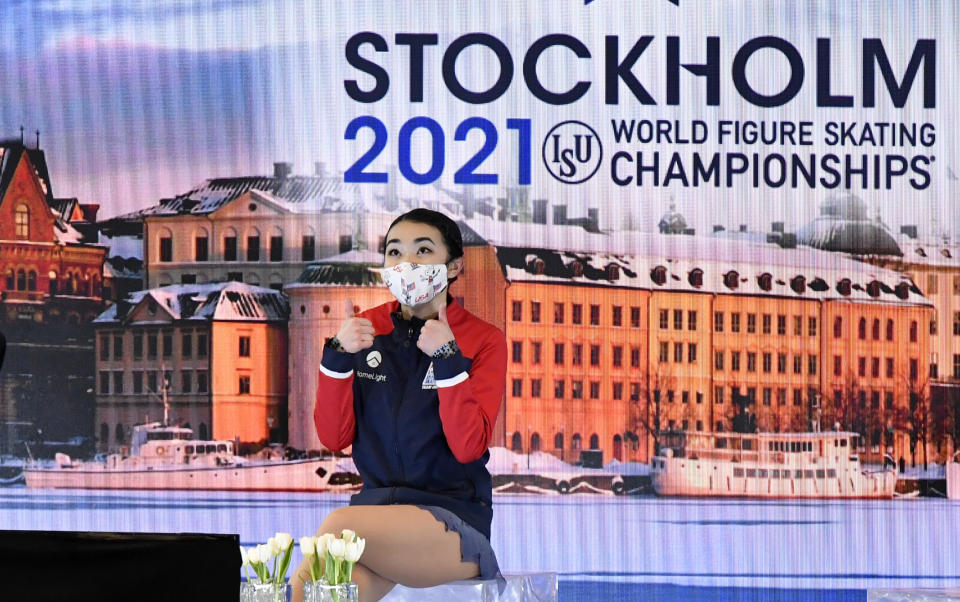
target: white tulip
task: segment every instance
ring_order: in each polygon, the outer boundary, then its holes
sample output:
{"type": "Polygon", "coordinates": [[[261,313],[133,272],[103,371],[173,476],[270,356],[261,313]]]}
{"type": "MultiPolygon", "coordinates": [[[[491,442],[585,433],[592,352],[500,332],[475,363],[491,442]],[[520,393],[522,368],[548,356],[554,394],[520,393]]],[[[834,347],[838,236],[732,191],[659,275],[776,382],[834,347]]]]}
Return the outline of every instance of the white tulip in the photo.
{"type": "Polygon", "coordinates": [[[240,551],[242,562],[242,566],[246,566],[250,564],[250,563],[247,552],[243,546],[240,546],[240,551]]]}
{"type": "Polygon", "coordinates": [[[311,537],[301,537],[299,541],[300,550],[303,556],[314,556],[317,552],[317,547],[316,549],[317,540],[315,537],[311,537]]]}
{"type": "Polygon", "coordinates": [[[349,562],[354,563],[358,561],[362,554],[364,548],[365,540],[359,538],[358,541],[345,544],[345,553],[344,558],[349,562]]]}
{"type": "Polygon", "coordinates": [[[344,529],[341,534],[341,538],[348,543],[354,541],[356,535],[355,531],[348,529],[344,529]]]}
{"type": "Polygon", "coordinates": [[[274,555],[271,551],[270,547],[265,544],[261,544],[257,546],[257,549],[261,563],[264,564],[268,563],[270,558],[274,555]]]}
{"type": "Polygon", "coordinates": [[[278,543],[280,551],[285,551],[292,545],[293,541],[292,537],[289,533],[277,532],[274,539],[278,543]]]}
{"type": "Polygon", "coordinates": [[[266,545],[268,552],[269,556],[272,557],[278,555],[280,548],[279,544],[274,536],[268,539],[266,545]]]}
{"type": "Polygon", "coordinates": [[[345,552],[346,543],[341,539],[337,539],[335,538],[328,543],[328,550],[331,556],[335,559],[339,560],[343,560],[345,552]]]}
{"type": "Polygon", "coordinates": [[[260,557],[260,550],[258,545],[249,549],[247,553],[247,559],[251,565],[260,564],[262,561],[260,557]]]}
{"type": "Polygon", "coordinates": [[[325,557],[329,546],[329,543],[335,539],[333,535],[329,533],[325,533],[318,537],[316,541],[316,545],[317,555],[325,557]]]}

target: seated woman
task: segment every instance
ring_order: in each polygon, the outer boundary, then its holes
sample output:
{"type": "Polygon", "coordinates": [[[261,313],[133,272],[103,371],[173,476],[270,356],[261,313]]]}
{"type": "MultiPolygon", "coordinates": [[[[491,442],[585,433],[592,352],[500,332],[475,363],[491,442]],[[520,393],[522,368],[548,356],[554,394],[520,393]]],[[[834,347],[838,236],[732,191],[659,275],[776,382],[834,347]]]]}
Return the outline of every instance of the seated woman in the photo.
{"type": "MultiPolygon", "coordinates": [[[[347,505],[328,514],[317,533],[339,533],[347,527],[366,539],[366,547],[352,574],[362,602],[379,600],[398,583],[416,588],[476,577],[503,581],[489,540],[492,511],[492,481],[486,466],[488,447],[504,391],[506,364],[506,344],[503,332],[468,312],[448,295],[448,285],[464,267],[461,232],[451,219],[429,209],[415,209],[397,218],[387,230],[383,276],[397,300],[352,316],[352,304],[338,334],[326,342],[321,362],[315,414],[318,437],[327,448],[338,451],[350,445],[364,485],[347,505]]],[[[300,600],[302,565],[293,574],[294,600],[300,600]]]]}

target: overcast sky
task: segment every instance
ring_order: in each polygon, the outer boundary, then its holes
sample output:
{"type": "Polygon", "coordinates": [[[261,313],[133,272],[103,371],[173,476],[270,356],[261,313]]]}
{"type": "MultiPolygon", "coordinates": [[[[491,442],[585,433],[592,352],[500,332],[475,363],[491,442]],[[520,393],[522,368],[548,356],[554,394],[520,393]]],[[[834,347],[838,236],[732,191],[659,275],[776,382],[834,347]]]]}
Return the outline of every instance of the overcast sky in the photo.
{"type": "MultiPolygon", "coordinates": [[[[342,171],[368,147],[369,137],[344,142],[345,125],[356,115],[373,114],[386,123],[392,139],[372,168],[382,170],[396,162],[396,133],[407,118],[423,114],[438,120],[447,132],[447,164],[442,183],[453,188],[453,171],[479,148],[479,138],[453,144],[453,132],[462,118],[486,116],[500,128],[500,144],[483,169],[511,176],[515,136],[504,127],[509,117],[533,120],[533,182],[529,196],[569,204],[573,213],[596,205],[606,217],[629,214],[650,229],[672,200],[698,230],[716,223],[766,228],[771,220],[784,220],[792,230],[815,216],[817,205],[836,190],[617,187],[610,182],[608,160],[613,148],[610,119],[701,119],[810,120],[820,127],[829,120],[931,122],[938,130],[933,149],[848,149],[855,153],[935,153],[931,187],[919,192],[903,184],[890,191],[854,190],[895,229],[902,223],[960,232],[955,204],[960,182],[948,176],[948,166],[958,173],[956,132],[960,17],[955,3],[859,2],[680,2],[679,8],[664,0],[559,0],[555,2],[317,2],[306,0],[201,1],[25,0],[0,4],[0,136],[15,137],[23,124],[29,146],[37,128],[51,168],[55,193],[102,205],[101,217],[126,212],[186,190],[208,177],[271,173],[273,161],[292,161],[296,173],[310,173],[315,160],[342,171]],[[937,39],[937,108],[923,109],[917,84],[905,108],[895,109],[882,89],[875,109],[816,109],[815,39],[832,38],[835,91],[853,94],[859,108],[861,39],[881,37],[899,77],[918,38],[937,39]],[[803,56],[807,73],[799,96],[782,108],[760,110],[739,98],[729,76],[734,54],[747,39],[772,34],[789,40],[803,56]],[[502,98],[485,106],[455,101],[439,77],[441,52],[455,38],[472,30],[494,34],[510,47],[516,68],[512,86],[502,98]],[[548,129],[564,119],[579,119],[597,128],[608,153],[599,174],[587,184],[567,187],[551,180],[540,162],[540,145],[548,129]],[[545,106],[527,91],[520,78],[523,53],[539,36],[557,32],[574,34],[590,48],[592,59],[578,60],[559,48],[544,54],[538,72],[558,90],[580,79],[594,82],[581,101],[565,107],[545,106]],[[372,106],[355,103],[344,93],[343,80],[357,78],[366,86],[371,82],[346,64],[342,50],[350,35],[368,29],[388,40],[391,51],[375,57],[392,74],[389,96],[372,106]],[[701,78],[681,76],[681,106],[665,106],[665,36],[680,35],[682,62],[704,62],[707,35],[721,36],[721,105],[707,108],[701,78]],[[634,70],[659,104],[647,107],[631,101],[624,85],[619,106],[603,104],[604,35],[620,35],[621,55],[641,35],[656,36],[634,70]],[[397,31],[439,33],[440,47],[427,50],[424,103],[408,102],[408,52],[392,44],[397,31]]],[[[762,91],[774,92],[787,82],[784,60],[773,52],[759,52],[748,64],[748,77],[762,91]]],[[[470,49],[457,62],[458,73],[468,87],[480,90],[494,82],[496,62],[482,49],[470,49]]],[[[642,151],[689,155],[690,147],[647,145],[642,151]]],[[[770,152],[766,149],[722,147],[710,142],[698,151],[770,152]]],[[[475,187],[478,197],[504,194],[494,187],[475,187]]],[[[820,144],[796,150],[821,153],[835,150],[820,144]]]]}

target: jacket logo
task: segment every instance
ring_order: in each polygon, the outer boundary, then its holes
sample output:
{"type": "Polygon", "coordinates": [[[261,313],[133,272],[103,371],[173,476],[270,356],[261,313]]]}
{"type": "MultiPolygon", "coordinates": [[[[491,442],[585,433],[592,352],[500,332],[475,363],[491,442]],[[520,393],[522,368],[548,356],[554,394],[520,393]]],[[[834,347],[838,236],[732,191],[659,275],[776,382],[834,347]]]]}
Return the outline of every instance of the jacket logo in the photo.
{"type": "Polygon", "coordinates": [[[437,389],[436,381],[434,375],[432,361],[429,366],[424,379],[422,383],[422,389],[437,389]]]}
{"type": "Polygon", "coordinates": [[[382,362],[382,354],[378,351],[374,350],[367,354],[366,359],[366,364],[372,368],[377,368],[382,362]]]}

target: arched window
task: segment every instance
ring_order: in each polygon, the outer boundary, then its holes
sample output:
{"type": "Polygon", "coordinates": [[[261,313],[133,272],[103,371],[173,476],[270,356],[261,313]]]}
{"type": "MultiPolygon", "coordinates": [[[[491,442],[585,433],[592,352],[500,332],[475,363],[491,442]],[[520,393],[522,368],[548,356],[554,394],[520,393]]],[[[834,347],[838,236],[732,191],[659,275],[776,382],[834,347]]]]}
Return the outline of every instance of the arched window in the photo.
{"type": "Polygon", "coordinates": [[[32,291],[37,291],[37,273],[35,270],[31,270],[28,272],[27,283],[27,290],[32,291]]]}
{"type": "Polygon", "coordinates": [[[700,288],[703,284],[703,271],[698,268],[694,268],[689,274],[689,282],[692,286],[696,288],[700,288]]]}
{"type": "Polygon", "coordinates": [[[590,440],[590,449],[599,449],[599,436],[595,433],[591,435],[590,440]]]}
{"type": "Polygon", "coordinates": [[[872,324],[872,332],[871,332],[873,340],[880,340],[880,320],[877,318],[875,318],[872,324]]]}
{"type": "Polygon", "coordinates": [[[56,271],[51,270],[48,274],[49,284],[49,294],[52,296],[57,294],[58,290],[58,275],[56,271]]]}
{"type": "Polygon", "coordinates": [[[852,282],[848,279],[844,278],[837,282],[837,290],[841,295],[845,296],[849,296],[851,294],[852,282]]]}
{"type": "Polygon", "coordinates": [[[666,268],[663,266],[657,266],[651,270],[650,276],[654,283],[661,285],[665,284],[666,280],[666,268]]]}
{"type": "Polygon", "coordinates": [[[739,274],[735,271],[728,271],[724,276],[724,285],[731,289],[737,289],[739,282],[739,274]]]}
{"type": "Polygon", "coordinates": [[[580,433],[575,433],[572,438],[571,443],[571,449],[575,451],[580,450],[582,446],[582,439],[580,433]]]}
{"type": "Polygon", "coordinates": [[[9,268],[6,272],[6,290],[14,290],[16,282],[15,273],[13,269],[9,268]]]}
{"type": "Polygon", "coordinates": [[[109,442],[109,427],[107,423],[102,423],[100,426],[100,432],[99,441],[102,447],[106,447],[109,442]]]}
{"type": "Polygon", "coordinates": [[[912,321],[911,320],[909,338],[910,336],[910,342],[913,343],[917,342],[918,338],[918,322],[916,320],[912,321]]]}
{"type": "Polygon", "coordinates": [[[520,432],[514,432],[511,439],[511,447],[512,451],[518,452],[522,452],[522,438],[520,432]]]}
{"type": "Polygon", "coordinates": [[[535,432],[531,435],[530,448],[531,452],[535,451],[539,451],[541,447],[541,439],[539,433],[535,432]]]}
{"type": "Polygon", "coordinates": [[[201,227],[195,234],[194,241],[195,245],[194,254],[194,260],[198,262],[205,262],[209,260],[209,236],[207,230],[201,227]]]}
{"type": "Polygon", "coordinates": [[[29,238],[29,208],[24,204],[18,204],[15,210],[15,236],[20,239],[25,239],[29,238]]]}
{"type": "Polygon", "coordinates": [[[173,235],[171,230],[167,228],[163,228],[158,234],[158,260],[161,262],[173,262],[173,235]]]}
{"type": "Polygon", "coordinates": [[[772,288],[772,275],[768,273],[762,273],[758,278],[758,284],[761,289],[765,291],[770,291],[772,288]]]}
{"type": "Polygon", "coordinates": [[[564,449],[564,437],[563,433],[556,433],[554,439],[554,445],[555,449],[564,449]]]}
{"type": "Polygon", "coordinates": [[[834,331],[834,338],[842,338],[842,324],[843,322],[842,317],[836,316],[834,323],[833,333],[834,331]]]}
{"type": "Polygon", "coordinates": [[[805,292],[806,284],[804,277],[799,275],[794,277],[791,281],[791,289],[798,294],[802,294],[805,292]]]}
{"type": "Polygon", "coordinates": [[[123,445],[125,442],[125,431],[124,427],[121,423],[117,423],[115,429],[115,440],[118,445],[123,445]]]}
{"type": "Polygon", "coordinates": [[[208,440],[208,428],[206,423],[201,422],[199,429],[199,439],[204,440],[208,440]]]}
{"type": "Polygon", "coordinates": [[[613,456],[615,460],[622,461],[623,459],[623,449],[622,438],[619,434],[615,434],[613,438],[613,456]]]}
{"type": "Polygon", "coordinates": [[[858,326],[858,339],[866,339],[866,318],[860,318],[858,326]]]}
{"type": "Polygon", "coordinates": [[[26,290],[26,273],[24,269],[19,269],[17,272],[17,281],[16,286],[17,290],[21,291],[26,290]]]}
{"type": "Polygon", "coordinates": [[[888,319],[886,323],[886,341],[893,341],[894,337],[894,323],[892,319],[888,319]]]}

